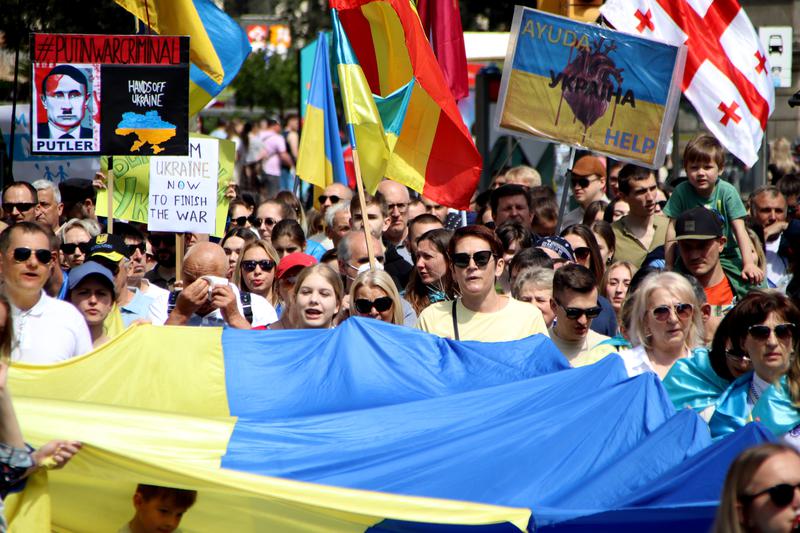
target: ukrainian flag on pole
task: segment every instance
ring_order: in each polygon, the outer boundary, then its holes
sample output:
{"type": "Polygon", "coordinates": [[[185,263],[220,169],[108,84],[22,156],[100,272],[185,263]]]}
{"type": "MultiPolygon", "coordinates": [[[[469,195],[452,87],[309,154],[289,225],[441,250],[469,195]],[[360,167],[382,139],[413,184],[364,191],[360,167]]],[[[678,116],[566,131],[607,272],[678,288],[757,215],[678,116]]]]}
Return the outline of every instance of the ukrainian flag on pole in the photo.
{"type": "Polygon", "coordinates": [[[368,82],[339,20],[336,10],[331,10],[335,46],[337,56],[340,90],[350,139],[353,149],[358,151],[361,165],[361,173],[365,188],[370,194],[374,194],[385,174],[391,151],[385,133],[381,117],[368,82]]]}
{"type": "Polygon", "coordinates": [[[335,182],[347,184],[336,113],[328,54],[328,38],[324,32],[320,32],[318,40],[315,59],[306,109],[306,113],[300,141],[296,171],[298,177],[322,189],[335,182]]]}
{"type": "Polygon", "coordinates": [[[189,109],[191,115],[197,113],[224,89],[237,75],[251,49],[247,36],[237,23],[221,10],[210,0],[114,0],[121,6],[145,23],[155,32],[162,35],[190,35],[190,95],[189,109]]]}

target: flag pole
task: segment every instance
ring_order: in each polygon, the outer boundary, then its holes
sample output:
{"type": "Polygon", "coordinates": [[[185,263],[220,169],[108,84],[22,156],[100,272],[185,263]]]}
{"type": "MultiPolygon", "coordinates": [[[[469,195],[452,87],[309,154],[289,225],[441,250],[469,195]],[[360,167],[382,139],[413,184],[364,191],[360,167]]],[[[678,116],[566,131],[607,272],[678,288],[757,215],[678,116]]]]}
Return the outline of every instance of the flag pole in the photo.
{"type": "Polygon", "coordinates": [[[114,214],[113,207],[114,183],[115,179],[113,167],[113,157],[109,155],[108,162],[107,194],[107,233],[113,234],[113,224],[114,214]]]}
{"type": "Polygon", "coordinates": [[[568,167],[565,177],[563,185],[562,197],[561,200],[559,210],[558,220],[555,232],[556,235],[560,235],[562,228],[569,191],[571,184],[571,169],[574,165],[574,162],[576,151],[575,147],[570,147],[570,151],[568,167]]]}
{"type": "Polygon", "coordinates": [[[176,284],[182,281],[182,265],[184,261],[184,257],[185,237],[184,233],[179,232],[175,234],[176,254],[176,265],[175,276],[176,284]]]}
{"type": "Polygon", "coordinates": [[[351,134],[351,142],[357,190],[361,212],[363,229],[365,237],[366,245],[369,261],[370,269],[375,271],[375,255],[371,238],[371,234],[369,226],[369,219],[367,213],[366,201],[363,182],[361,175],[360,162],[358,152],[355,143],[354,135],[351,134]]]}

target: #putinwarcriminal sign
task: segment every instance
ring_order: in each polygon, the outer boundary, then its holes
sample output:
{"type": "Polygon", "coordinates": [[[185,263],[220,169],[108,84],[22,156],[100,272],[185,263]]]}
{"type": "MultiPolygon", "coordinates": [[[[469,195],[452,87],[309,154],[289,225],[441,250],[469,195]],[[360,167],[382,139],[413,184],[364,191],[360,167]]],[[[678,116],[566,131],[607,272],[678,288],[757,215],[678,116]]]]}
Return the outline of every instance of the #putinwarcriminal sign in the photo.
{"type": "Polygon", "coordinates": [[[528,8],[516,6],[501,84],[497,127],[513,134],[523,134],[571,145],[654,168],[663,164],[680,94],[680,82],[686,55],[685,47],[679,47],[575,21],[528,8]]]}
{"type": "Polygon", "coordinates": [[[119,35],[34,34],[31,39],[32,80],[31,126],[31,150],[34,154],[187,155],[188,145],[189,37],[119,35]]]}

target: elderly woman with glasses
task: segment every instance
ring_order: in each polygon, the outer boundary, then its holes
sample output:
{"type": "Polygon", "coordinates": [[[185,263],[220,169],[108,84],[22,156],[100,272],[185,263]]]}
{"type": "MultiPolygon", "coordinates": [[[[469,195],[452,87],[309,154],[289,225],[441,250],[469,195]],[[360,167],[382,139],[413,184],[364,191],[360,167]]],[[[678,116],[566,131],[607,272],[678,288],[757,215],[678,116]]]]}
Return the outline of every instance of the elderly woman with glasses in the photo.
{"type": "Polygon", "coordinates": [[[796,356],[798,345],[798,331],[797,326],[800,322],[800,311],[790,299],[778,291],[758,290],[748,294],[729,313],[736,322],[731,331],[731,345],[741,352],[740,358],[746,357],[752,366],[752,371],[746,373],[733,382],[716,403],[714,413],[709,422],[710,429],[713,437],[723,436],[736,430],[752,420],[759,419],[777,435],[782,436],[795,447],[800,447],[800,364],[796,356]]]}
{"type": "Polygon", "coordinates": [[[650,275],[644,279],[633,295],[632,322],[629,335],[634,348],[620,352],[630,377],[649,371],[655,372],[662,380],[678,359],[690,356],[693,350],[701,344],[703,325],[696,296],[689,281],[681,275],[671,272],[663,272],[650,275]]]}
{"type": "Polygon", "coordinates": [[[547,334],[547,328],[540,310],[535,306],[498,294],[495,289],[497,278],[504,272],[503,246],[493,231],[483,226],[471,225],[457,229],[448,243],[447,253],[453,277],[460,297],[452,301],[442,301],[430,305],[421,312],[417,326],[421,330],[457,340],[475,340],[487,342],[497,342],[521,339],[537,333],[547,334]]]}

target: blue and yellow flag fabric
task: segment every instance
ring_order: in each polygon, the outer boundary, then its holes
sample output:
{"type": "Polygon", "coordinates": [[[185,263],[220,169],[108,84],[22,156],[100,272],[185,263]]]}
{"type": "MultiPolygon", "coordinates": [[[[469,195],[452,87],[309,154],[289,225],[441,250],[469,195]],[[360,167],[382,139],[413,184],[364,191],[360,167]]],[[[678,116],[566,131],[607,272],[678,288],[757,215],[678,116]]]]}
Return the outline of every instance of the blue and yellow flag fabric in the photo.
{"type": "Polygon", "coordinates": [[[353,148],[359,155],[361,175],[366,189],[369,193],[374,194],[380,181],[384,178],[391,152],[384,130],[384,126],[372,92],[362,69],[339,20],[336,10],[331,10],[334,43],[338,65],[339,86],[350,140],[353,148]]]}
{"type": "Polygon", "coordinates": [[[335,182],[347,184],[332,85],[330,68],[328,38],[324,32],[320,32],[317,43],[314,67],[312,73],[304,123],[299,148],[296,169],[297,177],[322,189],[335,182]]]}
{"type": "MultiPolygon", "coordinates": [[[[22,531],[115,531],[133,515],[131,500],[137,482],[198,490],[198,500],[180,524],[183,531],[420,531],[509,532],[561,526],[573,519],[614,509],[711,444],[705,424],[691,411],[676,412],[654,373],[628,379],[622,360],[612,355],[591,366],[573,369],[545,335],[506,343],[457,342],[371,319],[351,318],[333,330],[239,331],[230,329],[135,326],[92,353],[51,366],[12,365],[9,382],[25,437],[36,446],[56,437],[81,440],[86,446],[65,469],[38,474],[24,491],[6,501],[12,525],[22,531]]],[[[703,484],[703,475],[688,480],[703,484]]]]}
{"type": "Polygon", "coordinates": [[[247,36],[238,24],[210,0],[114,0],[120,5],[150,27],[155,32],[162,35],[190,35],[190,94],[189,111],[191,115],[197,113],[234,80],[251,49],[247,36]]]}

